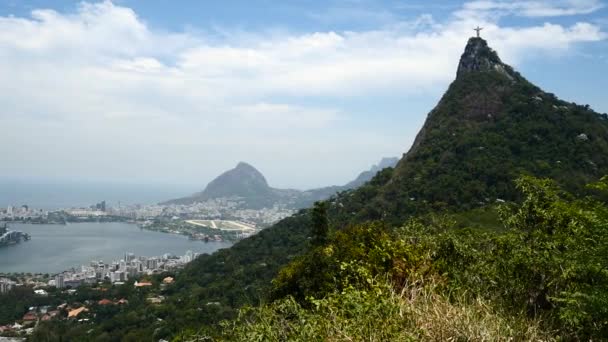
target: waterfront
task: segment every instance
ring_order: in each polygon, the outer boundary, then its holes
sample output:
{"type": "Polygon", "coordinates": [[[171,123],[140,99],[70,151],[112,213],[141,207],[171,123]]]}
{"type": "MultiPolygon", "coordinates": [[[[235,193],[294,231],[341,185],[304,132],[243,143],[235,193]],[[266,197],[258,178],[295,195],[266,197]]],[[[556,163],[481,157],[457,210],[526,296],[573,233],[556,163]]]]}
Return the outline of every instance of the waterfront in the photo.
{"type": "Polygon", "coordinates": [[[230,247],[232,243],[224,242],[209,242],[193,241],[182,235],[168,234],[140,229],[135,224],[119,223],[73,223],[64,225],[9,224],[10,229],[17,230],[30,234],[32,240],[15,245],[0,248],[0,273],[19,272],[42,273],[55,273],[84,264],[88,264],[92,260],[103,260],[107,262],[121,258],[127,251],[143,256],[155,256],[167,253],[182,255],[188,250],[198,253],[212,253],[218,249],[230,247]]]}

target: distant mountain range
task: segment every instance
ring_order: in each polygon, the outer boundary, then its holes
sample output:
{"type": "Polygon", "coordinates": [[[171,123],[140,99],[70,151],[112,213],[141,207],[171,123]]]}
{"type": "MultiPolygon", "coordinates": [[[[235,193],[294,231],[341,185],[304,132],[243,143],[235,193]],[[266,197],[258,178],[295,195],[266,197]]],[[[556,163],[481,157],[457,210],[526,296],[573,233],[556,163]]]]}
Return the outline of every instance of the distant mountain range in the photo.
{"type": "Polygon", "coordinates": [[[399,159],[395,158],[384,158],[376,165],[358,175],[353,181],[341,186],[331,186],[302,191],[293,189],[277,189],[270,186],[263,174],[251,165],[245,162],[239,162],[236,167],[223,173],[210,182],[204,190],[189,196],[168,201],[162,204],[192,204],[214,199],[225,198],[238,199],[242,204],[243,208],[256,209],[278,205],[296,209],[308,207],[316,201],[327,199],[338,192],[354,189],[364,184],[370,180],[380,171],[388,167],[394,167],[399,159]]]}

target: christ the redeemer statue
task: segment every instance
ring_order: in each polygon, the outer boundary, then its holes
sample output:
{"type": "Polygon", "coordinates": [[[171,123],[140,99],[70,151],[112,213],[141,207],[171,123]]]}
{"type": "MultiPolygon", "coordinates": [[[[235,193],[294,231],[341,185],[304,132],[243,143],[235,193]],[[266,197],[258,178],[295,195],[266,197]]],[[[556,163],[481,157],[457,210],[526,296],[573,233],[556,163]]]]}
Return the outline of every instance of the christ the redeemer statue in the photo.
{"type": "Polygon", "coordinates": [[[480,31],[484,29],[482,28],[478,26],[478,27],[474,29],[476,31],[477,37],[478,38],[480,38],[480,31]]]}

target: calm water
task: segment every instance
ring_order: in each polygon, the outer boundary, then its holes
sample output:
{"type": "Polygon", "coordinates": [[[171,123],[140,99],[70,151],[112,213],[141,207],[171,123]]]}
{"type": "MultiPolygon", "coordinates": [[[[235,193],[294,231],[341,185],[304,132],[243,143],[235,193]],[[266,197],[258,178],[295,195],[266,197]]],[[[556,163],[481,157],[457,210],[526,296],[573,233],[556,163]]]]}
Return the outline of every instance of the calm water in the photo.
{"type": "Polygon", "coordinates": [[[187,250],[200,253],[211,253],[219,249],[230,247],[230,242],[210,242],[192,241],[184,236],[142,230],[135,225],[123,223],[73,223],[66,225],[46,225],[10,224],[9,229],[22,231],[28,233],[32,236],[31,240],[16,245],[0,248],[0,272],[27,272],[56,273],[83,264],[87,264],[92,260],[102,260],[106,262],[121,258],[125,252],[132,252],[140,256],[157,256],[167,253],[179,255],[184,255],[187,250]]]}

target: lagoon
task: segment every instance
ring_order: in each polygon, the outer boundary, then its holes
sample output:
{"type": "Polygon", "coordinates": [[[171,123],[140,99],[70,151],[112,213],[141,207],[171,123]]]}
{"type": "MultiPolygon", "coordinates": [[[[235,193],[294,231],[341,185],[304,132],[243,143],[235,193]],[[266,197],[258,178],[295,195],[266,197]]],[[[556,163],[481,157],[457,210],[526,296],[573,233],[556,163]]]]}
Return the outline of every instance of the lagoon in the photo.
{"type": "Polygon", "coordinates": [[[168,253],[179,255],[184,255],[188,249],[198,253],[212,253],[218,249],[231,247],[231,242],[206,242],[190,240],[185,236],[151,231],[140,229],[137,225],[124,223],[71,223],[66,225],[42,224],[15,224],[9,224],[9,229],[21,231],[30,234],[33,239],[18,244],[0,248],[0,273],[24,272],[29,273],[56,273],[88,263],[93,260],[101,260],[108,262],[121,259],[127,251],[139,256],[158,256],[168,253]]]}

